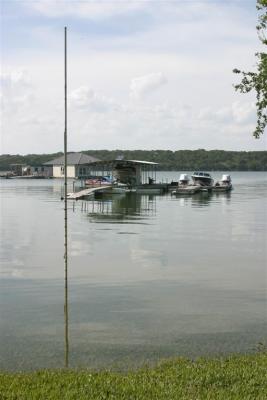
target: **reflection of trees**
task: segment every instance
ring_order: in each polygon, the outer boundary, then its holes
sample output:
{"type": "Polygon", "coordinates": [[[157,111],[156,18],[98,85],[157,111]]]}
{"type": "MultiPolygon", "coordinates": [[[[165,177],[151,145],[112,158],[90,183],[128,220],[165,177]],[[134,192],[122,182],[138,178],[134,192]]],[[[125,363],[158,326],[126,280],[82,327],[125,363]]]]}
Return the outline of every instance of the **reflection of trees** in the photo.
{"type": "Polygon", "coordinates": [[[140,195],[132,193],[126,193],[128,194],[105,195],[100,198],[81,202],[81,211],[86,211],[91,221],[98,222],[103,222],[107,221],[111,223],[114,223],[122,221],[125,223],[142,223],[142,219],[145,219],[156,214],[156,196],[146,195],[140,195]]]}

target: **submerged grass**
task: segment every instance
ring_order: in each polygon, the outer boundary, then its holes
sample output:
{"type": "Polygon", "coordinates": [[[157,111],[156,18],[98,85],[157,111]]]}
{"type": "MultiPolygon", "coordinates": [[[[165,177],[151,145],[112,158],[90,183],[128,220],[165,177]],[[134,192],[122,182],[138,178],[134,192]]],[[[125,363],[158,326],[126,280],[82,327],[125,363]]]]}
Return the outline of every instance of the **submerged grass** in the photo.
{"type": "Polygon", "coordinates": [[[181,400],[220,399],[226,400],[235,399],[246,400],[267,399],[267,353],[260,353],[252,355],[237,355],[220,359],[201,359],[194,361],[183,359],[175,359],[163,362],[153,368],[144,368],[136,371],[124,373],[118,373],[107,371],[94,372],[87,370],[46,370],[29,373],[0,373],[0,400],[7,400],[84,400],[93,399],[102,400],[106,399],[127,400],[148,400],[158,399],[170,400],[177,399],[181,400]]]}

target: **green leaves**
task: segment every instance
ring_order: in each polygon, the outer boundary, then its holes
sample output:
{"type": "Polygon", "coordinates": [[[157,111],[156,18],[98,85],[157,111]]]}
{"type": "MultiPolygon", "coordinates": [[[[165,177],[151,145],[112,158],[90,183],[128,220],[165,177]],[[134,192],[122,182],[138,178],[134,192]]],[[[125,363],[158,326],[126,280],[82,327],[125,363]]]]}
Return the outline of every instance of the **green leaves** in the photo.
{"type": "MultiPolygon", "coordinates": [[[[207,151],[199,149],[200,150],[180,150],[176,151],[164,150],[112,150],[90,150],[83,152],[89,155],[96,157],[102,160],[111,160],[116,158],[117,154],[123,154],[125,159],[145,160],[159,163],[158,170],[164,170],[189,171],[194,169],[201,170],[233,171],[242,170],[267,171],[267,151],[256,151],[244,152],[216,150],[207,151]]],[[[45,154],[43,155],[28,155],[24,156],[14,155],[0,155],[0,171],[10,170],[10,164],[21,163],[27,165],[39,165],[62,154],[45,154]]],[[[266,110],[266,96],[264,102],[266,110]]]]}
{"type": "MultiPolygon", "coordinates": [[[[247,93],[255,89],[256,95],[257,123],[253,134],[255,138],[259,138],[263,134],[267,124],[267,55],[265,52],[255,53],[257,60],[257,68],[256,72],[245,72],[236,68],[232,71],[237,74],[241,74],[242,78],[240,83],[234,86],[236,90],[242,93],[247,93]]],[[[267,0],[257,0],[257,8],[259,12],[258,23],[256,27],[260,41],[265,47],[267,44],[266,32],[267,22],[267,0]]]]}

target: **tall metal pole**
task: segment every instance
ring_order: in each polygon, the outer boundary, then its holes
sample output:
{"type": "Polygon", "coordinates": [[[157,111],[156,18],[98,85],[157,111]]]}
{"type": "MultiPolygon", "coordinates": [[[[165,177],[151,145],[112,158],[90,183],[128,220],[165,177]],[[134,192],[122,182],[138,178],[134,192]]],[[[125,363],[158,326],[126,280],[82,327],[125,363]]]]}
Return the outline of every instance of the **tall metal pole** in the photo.
{"type": "Polygon", "coordinates": [[[68,326],[68,230],[67,221],[68,223],[67,206],[67,26],[64,29],[64,78],[65,82],[64,87],[64,104],[65,118],[64,141],[64,250],[65,282],[64,292],[65,296],[64,313],[65,319],[65,367],[67,368],[69,364],[69,349],[68,326]]]}

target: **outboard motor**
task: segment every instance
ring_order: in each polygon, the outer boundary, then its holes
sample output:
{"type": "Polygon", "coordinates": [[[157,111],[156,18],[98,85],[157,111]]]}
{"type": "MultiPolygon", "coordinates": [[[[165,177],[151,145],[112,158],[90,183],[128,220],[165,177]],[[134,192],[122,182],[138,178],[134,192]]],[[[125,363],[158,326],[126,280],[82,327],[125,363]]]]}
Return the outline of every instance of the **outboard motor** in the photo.
{"type": "Polygon", "coordinates": [[[188,185],[189,183],[190,178],[189,177],[187,174],[181,174],[179,180],[179,184],[184,185],[188,185]]]}
{"type": "Polygon", "coordinates": [[[231,179],[230,175],[228,175],[224,174],[223,176],[222,174],[222,177],[221,181],[226,184],[230,184],[231,183],[231,179]]]}

